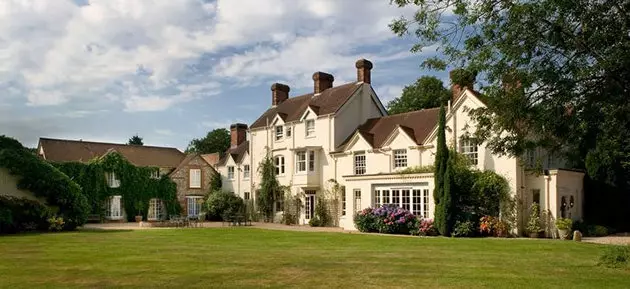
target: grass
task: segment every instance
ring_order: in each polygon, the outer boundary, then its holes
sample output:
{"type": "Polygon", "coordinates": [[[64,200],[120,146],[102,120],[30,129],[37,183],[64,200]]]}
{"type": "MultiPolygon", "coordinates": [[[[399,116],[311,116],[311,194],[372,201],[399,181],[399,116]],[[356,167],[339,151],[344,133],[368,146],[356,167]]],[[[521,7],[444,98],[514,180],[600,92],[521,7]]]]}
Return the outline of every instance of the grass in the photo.
{"type": "Polygon", "coordinates": [[[630,270],[611,269],[596,265],[605,246],[564,241],[504,239],[411,238],[352,234],[278,231],[249,228],[217,228],[103,232],[74,232],[54,234],[32,234],[0,237],[0,288],[207,288],[211,287],[246,288],[274,287],[351,288],[582,288],[630,288],[630,270]]]}

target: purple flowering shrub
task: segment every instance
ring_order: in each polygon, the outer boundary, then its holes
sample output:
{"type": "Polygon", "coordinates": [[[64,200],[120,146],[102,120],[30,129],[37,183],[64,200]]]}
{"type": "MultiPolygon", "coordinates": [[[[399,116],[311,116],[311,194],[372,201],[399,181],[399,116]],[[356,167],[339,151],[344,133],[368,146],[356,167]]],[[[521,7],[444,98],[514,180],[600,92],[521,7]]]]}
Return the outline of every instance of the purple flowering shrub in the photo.
{"type": "Polygon", "coordinates": [[[394,205],[384,205],[377,208],[367,208],[356,214],[354,219],[357,229],[362,232],[375,232],[391,234],[410,234],[417,230],[420,219],[414,215],[409,211],[394,205]]]}

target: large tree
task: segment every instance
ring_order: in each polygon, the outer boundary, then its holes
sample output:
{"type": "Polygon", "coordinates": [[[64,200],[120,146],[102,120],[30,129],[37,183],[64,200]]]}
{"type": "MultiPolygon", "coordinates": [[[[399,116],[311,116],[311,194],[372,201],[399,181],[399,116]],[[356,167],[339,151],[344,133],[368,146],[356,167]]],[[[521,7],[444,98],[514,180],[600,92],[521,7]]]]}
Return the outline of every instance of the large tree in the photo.
{"type": "Polygon", "coordinates": [[[400,97],[398,97],[388,103],[388,114],[395,114],[413,111],[428,108],[433,108],[438,107],[448,99],[450,94],[448,89],[445,88],[442,81],[435,77],[431,76],[423,76],[416,80],[416,82],[408,86],[405,86],[400,97]]]}
{"type": "MultiPolygon", "coordinates": [[[[424,46],[437,45],[440,52],[437,56],[426,60],[424,64],[427,68],[445,69],[448,64],[479,72],[488,107],[471,112],[479,124],[475,137],[486,141],[487,146],[495,153],[520,156],[529,148],[542,147],[563,153],[574,167],[587,169],[589,177],[616,188],[622,197],[611,202],[627,206],[630,202],[630,55],[630,0],[550,0],[528,1],[506,0],[438,0],[428,1],[392,0],[399,6],[415,5],[418,9],[413,18],[399,18],[389,26],[399,36],[410,32],[420,38],[411,51],[421,51],[424,46]]],[[[609,193],[599,187],[602,195],[609,193]]],[[[621,208],[607,211],[625,211],[621,208]]]]}
{"type": "Polygon", "coordinates": [[[193,139],[189,144],[186,150],[187,153],[198,153],[202,154],[217,153],[223,153],[229,148],[230,144],[230,132],[226,129],[222,128],[220,129],[215,129],[209,132],[205,137],[197,139],[193,139]]]}
{"type": "Polygon", "coordinates": [[[140,137],[136,134],[129,139],[127,144],[130,145],[138,145],[142,146],[143,144],[143,138],[140,137]]]}

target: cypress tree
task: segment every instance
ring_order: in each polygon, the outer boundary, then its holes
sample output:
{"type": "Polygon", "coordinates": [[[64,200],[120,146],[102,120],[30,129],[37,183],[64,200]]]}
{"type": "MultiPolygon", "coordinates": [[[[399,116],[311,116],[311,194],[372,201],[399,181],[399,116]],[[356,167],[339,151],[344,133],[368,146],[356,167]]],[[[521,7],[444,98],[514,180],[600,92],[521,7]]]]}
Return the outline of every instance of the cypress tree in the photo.
{"type": "Polygon", "coordinates": [[[440,212],[442,220],[441,223],[441,227],[438,229],[442,235],[446,236],[450,236],[453,229],[456,218],[456,209],[454,200],[456,199],[455,191],[456,193],[454,178],[455,174],[454,167],[454,162],[453,157],[450,153],[448,158],[443,181],[443,189],[441,203],[441,208],[440,212]]]}
{"type": "Polygon", "coordinates": [[[439,113],[438,126],[437,147],[434,168],[435,168],[434,177],[435,183],[434,194],[435,207],[436,209],[434,219],[435,225],[439,232],[444,235],[447,225],[445,218],[445,208],[443,203],[445,176],[449,154],[448,148],[446,144],[445,126],[446,118],[444,105],[441,105],[439,113]]]}

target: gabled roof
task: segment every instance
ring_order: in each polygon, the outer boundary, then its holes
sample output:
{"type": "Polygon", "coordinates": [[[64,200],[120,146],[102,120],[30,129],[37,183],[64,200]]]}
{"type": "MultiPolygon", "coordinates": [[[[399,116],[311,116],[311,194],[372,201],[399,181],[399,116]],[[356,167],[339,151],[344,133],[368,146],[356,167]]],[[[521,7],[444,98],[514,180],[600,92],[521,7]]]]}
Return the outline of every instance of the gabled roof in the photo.
{"type": "Polygon", "coordinates": [[[209,159],[203,156],[210,156],[215,154],[209,154],[201,155],[203,154],[192,153],[194,154],[189,154],[185,156],[185,157],[180,163],[169,175],[173,175],[178,171],[183,168],[189,163],[193,160],[198,157],[202,160],[208,164],[209,168],[216,172],[213,167],[213,164],[207,160],[209,159]]]}
{"type": "MultiPolygon", "coordinates": [[[[375,148],[380,148],[385,142],[392,132],[400,127],[407,134],[418,144],[422,144],[437,124],[438,118],[439,108],[430,108],[416,111],[369,119],[357,129],[358,133],[375,148]]],[[[351,139],[349,138],[342,143],[341,148],[351,139]]]]}
{"type": "Polygon", "coordinates": [[[264,127],[273,120],[276,114],[287,116],[283,118],[285,122],[297,121],[300,118],[309,106],[319,115],[324,115],[336,112],[361,86],[359,82],[352,82],[327,89],[317,95],[311,93],[300,96],[289,98],[277,106],[269,109],[260,116],[249,128],[252,129],[264,127]]]}
{"type": "Polygon", "coordinates": [[[128,161],[137,166],[147,166],[169,168],[176,168],[185,157],[185,154],[175,148],[166,147],[146,146],[120,144],[97,142],[69,140],[45,138],[40,138],[39,143],[39,148],[43,148],[45,155],[45,159],[54,162],[88,162],[93,159],[104,155],[111,151],[116,151],[126,158],[128,161]]]}
{"type": "Polygon", "coordinates": [[[219,161],[217,165],[222,166],[226,164],[229,156],[230,157],[231,156],[236,163],[240,163],[245,155],[249,152],[249,141],[244,141],[244,142],[237,146],[238,147],[230,148],[228,149],[223,156],[219,161]]]}

